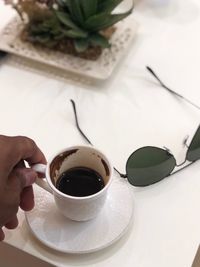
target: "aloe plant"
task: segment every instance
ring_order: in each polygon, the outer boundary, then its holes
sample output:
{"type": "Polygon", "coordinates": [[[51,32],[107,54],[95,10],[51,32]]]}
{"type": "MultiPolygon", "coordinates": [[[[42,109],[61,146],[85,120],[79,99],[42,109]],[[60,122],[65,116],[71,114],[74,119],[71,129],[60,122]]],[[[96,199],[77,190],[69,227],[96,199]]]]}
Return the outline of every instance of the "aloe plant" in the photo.
{"type": "Polygon", "coordinates": [[[125,18],[132,13],[133,8],[132,8],[126,12],[118,14],[113,14],[113,10],[124,0],[36,0],[18,0],[18,4],[15,4],[15,9],[17,10],[21,17],[23,12],[27,13],[29,20],[28,27],[29,39],[49,46],[53,46],[61,40],[65,40],[67,38],[71,39],[77,52],[82,52],[91,46],[97,46],[103,48],[108,48],[110,45],[108,38],[104,36],[103,31],[125,18]],[[39,12],[32,13],[27,6],[31,4],[37,6],[39,12]]]}

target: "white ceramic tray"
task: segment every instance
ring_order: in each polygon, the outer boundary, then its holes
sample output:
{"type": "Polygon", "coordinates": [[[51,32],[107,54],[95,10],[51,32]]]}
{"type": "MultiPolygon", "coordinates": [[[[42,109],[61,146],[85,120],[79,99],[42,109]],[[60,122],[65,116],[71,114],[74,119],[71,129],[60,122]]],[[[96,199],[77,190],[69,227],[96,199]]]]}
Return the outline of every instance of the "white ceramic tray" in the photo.
{"type": "Polygon", "coordinates": [[[117,29],[113,35],[111,39],[111,49],[105,49],[101,55],[96,61],[92,61],[83,59],[59,52],[54,51],[46,48],[40,48],[36,47],[30,43],[22,41],[19,36],[24,26],[20,19],[17,17],[10,21],[3,30],[0,35],[0,50],[6,51],[10,53],[30,59],[44,64],[64,70],[68,72],[75,73],[79,75],[90,77],[96,79],[104,80],[108,78],[111,74],[116,66],[119,62],[123,55],[129,51],[129,47],[136,33],[137,28],[137,24],[131,15],[123,21],[117,24],[117,29]]]}

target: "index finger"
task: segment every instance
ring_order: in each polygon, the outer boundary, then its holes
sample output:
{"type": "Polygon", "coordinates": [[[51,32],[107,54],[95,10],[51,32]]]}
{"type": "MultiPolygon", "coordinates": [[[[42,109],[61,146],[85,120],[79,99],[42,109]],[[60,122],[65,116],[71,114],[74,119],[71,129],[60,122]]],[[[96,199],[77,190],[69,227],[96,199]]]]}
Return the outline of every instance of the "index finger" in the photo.
{"type": "Polygon", "coordinates": [[[29,164],[31,166],[38,163],[46,164],[46,159],[43,153],[36,144],[33,140],[27,137],[17,136],[18,137],[13,137],[13,140],[11,141],[15,142],[16,148],[16,152],[18,159],[17,163],[22,160],[26,160],[29,164]]]}
{"type": "MultiPolygon", "coordinates": [[[[8,175],[12,170],[19,162],[23,160],[27,161],[30,166],[34,164],[39,163],[46,164],[46,159],[44,155],[33,140],[27,137],[19,136],[15,137],[5,137],[4,140],[4,147],[6,147],[4,150],[0,155],[0,160],[2,168],[5,172],[6,171],[8,175]]],[[[2,145],[2,142],[0,142],[0,145],[2,145]]]]}

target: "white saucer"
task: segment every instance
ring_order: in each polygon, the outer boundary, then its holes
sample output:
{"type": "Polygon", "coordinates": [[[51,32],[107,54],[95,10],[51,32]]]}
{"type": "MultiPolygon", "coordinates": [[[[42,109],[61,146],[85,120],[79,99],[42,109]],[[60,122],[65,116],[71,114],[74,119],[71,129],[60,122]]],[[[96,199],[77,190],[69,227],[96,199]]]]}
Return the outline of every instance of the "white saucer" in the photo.
{"type": "Polygon", "coordinates": [[[133,195],[126,180],[119,178],[115,178],[113,181],[109,190],[107,201],[102,211],[95,219],[85,222],[77,222],[67,219],[62,215],[59,212],[55,206],[53,196],[36,185],[34,188],[35,194],[35,208],[31,211],[26,213],[27,222],[35,236],[43,243],[49,247],[56,250],[67,253],[90,253],[104,248],[110,245],[119,239],[125,232],[132,221],[133,209],[133,195]]]}

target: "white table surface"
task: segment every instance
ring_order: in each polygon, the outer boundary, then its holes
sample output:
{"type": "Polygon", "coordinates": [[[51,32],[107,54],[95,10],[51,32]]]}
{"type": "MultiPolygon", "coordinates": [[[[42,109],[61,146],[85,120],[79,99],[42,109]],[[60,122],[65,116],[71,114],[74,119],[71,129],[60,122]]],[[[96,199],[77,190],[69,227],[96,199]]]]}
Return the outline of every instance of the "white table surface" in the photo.
{"type": "MultiPolygon", "coordinates": [[[[115,166],[124,172],[126,160],[131,153],[138,148],[146,145],[163,146],[170,148],[179,163],[183,161],[186,151],[182,144],[183,139],[188,135],[191,139],[199,123],[200,111],[178,99],[161,88],[145,69],[145,65],[150,65],[169,86],[186,97],[200,105],[200,0],[137,0],[133,15],[139,24],[138,33],[129,50],[118,68],[108,81],[91,85],[76,83],[72,81],[57,79],[50,75],[25,69],[15,63],[15,58],[9,58],[0,67],[0,112],[1,134],[14,135],[26,135],[34,139],[44,152],[47,158],[59,149],[77,144],[84,144],[84,141],[76,130],[71,106],[69,101],[70,97],[76,100],[80,119],[80,124],[96,146],[103,150],[112,161],[115,166]]],[[[191,266],[200,241],[200,214],[199,210],[200,196],[200,161],[157,184],[144,188],[133,188],[134,200],[134,222],[132,227],[122,239],[110,247],[96,253],[84,255],[74,255],[58,253],[44,246],[32,236],[25,222],[23,212],[19,212],[20,226],[14,231],[6,231],[6,237],[5,242],[26,252],[57,266],[71,266],[106,267],[110,266],[143,267],[187,267],[191,266]]],[[[0,6],[0,29],[4,26],[14,14],[9,7],[4,7],[1,1],[0,6]]]]}

